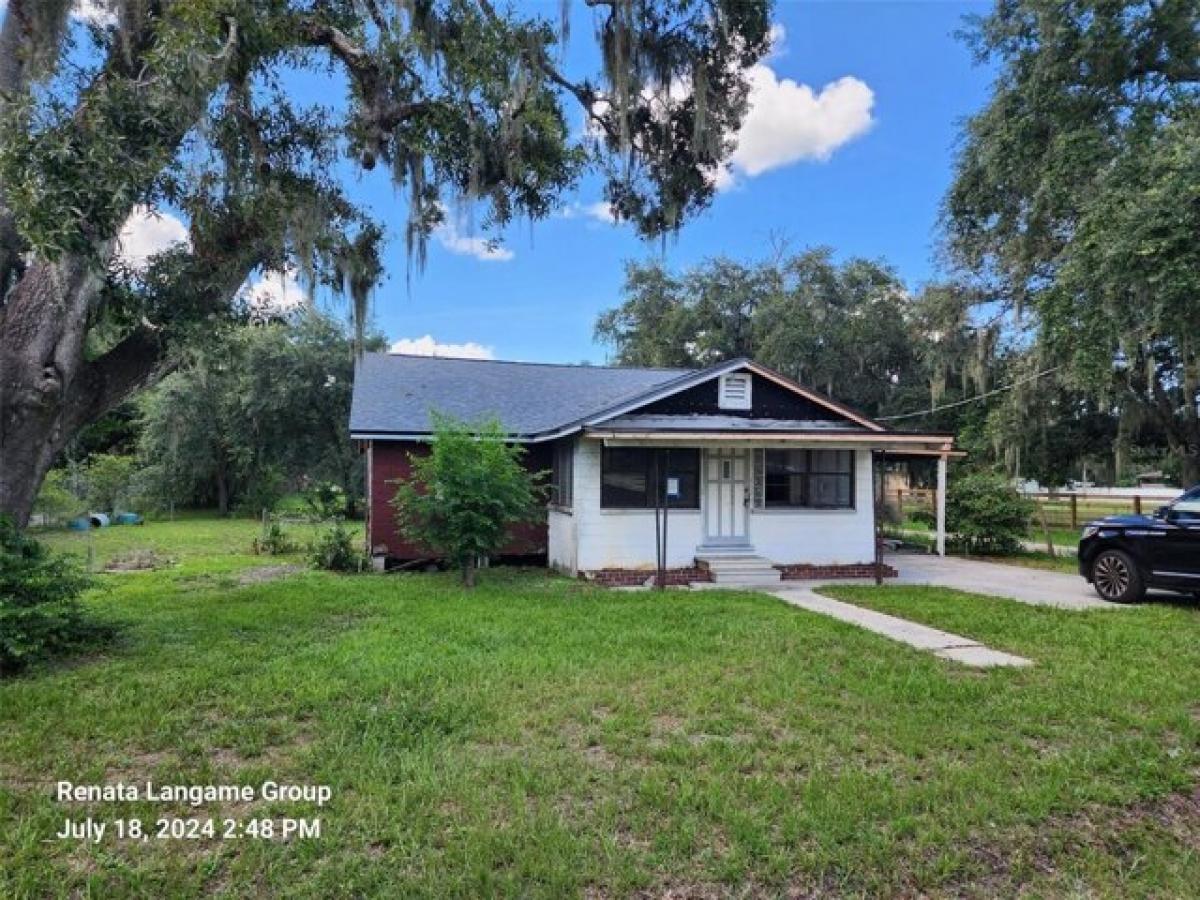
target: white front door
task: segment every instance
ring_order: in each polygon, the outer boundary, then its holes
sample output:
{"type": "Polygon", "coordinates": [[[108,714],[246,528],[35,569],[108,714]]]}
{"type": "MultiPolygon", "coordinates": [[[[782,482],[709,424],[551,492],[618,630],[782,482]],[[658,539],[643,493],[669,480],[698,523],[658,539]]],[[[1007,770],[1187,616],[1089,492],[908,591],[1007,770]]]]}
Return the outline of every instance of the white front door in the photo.
{"type": "Polygon", "coordinates": [[[704,483],[705,538],[707,544],[748,544],[747,517],[750,454],[746,449],[709,449],[704,452],[704,483]]]}

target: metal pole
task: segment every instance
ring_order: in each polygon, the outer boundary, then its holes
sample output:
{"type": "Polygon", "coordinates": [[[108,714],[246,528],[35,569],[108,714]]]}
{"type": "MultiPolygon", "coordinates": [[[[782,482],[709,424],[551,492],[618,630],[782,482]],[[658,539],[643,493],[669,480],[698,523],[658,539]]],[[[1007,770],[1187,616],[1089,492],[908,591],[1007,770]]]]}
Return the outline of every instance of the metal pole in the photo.
{"type": "Polygon", "coordinates": [[[661,534],[660,516],[661,496],[658,488],[659,476],[659,454],[656,449],[653,453],[653,464],[651,474],[655,505],[656,588],[663,589],[664,574],[663,553],[661,534]]]}
{"type": "Polygon", "coordinates": [[[662,479],[663,501],[662,552],[662,573],[660,577],[661,586],[665,588],[666,571],[668,560],[668,527],[670,500],[668,491],[670,466],[669,461],[669,448],[663,451],[664,459],[664,474],[662,479]]]}
{"type": "Polygon", "coordinates": [[[876,585],[881,586],[883,582],[882,565],[882,534],[880,516],[880,498],[884,491],[885,477],[883,466],[886,454],[882,451],[871,450],[872,466],[872,490],[875,548],[874,568],[876,585]],[[875,482],[875,475],[878,474],[879,482],[879,487],[876,491],[875,482]]]}
{"type": "Polygon", "coordinates": [[[937,470],[937,479],[936,514],[937,530],[936,534],[937,552],[939,556],[945,556],[946,532],[946,502],[948,457],[944,453],[938,457],[937,470]]]}

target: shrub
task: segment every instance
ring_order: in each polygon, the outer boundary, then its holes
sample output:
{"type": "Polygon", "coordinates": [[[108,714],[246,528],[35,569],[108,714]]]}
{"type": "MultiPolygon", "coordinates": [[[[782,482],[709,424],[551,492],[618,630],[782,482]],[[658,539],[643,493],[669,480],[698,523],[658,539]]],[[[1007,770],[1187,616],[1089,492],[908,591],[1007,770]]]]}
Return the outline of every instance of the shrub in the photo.
{"type": "Polygon", "coordinates": [[[1003,554],[1017,552],[1028,529],[1033,511],[1033,504],[1022,497],[1003,476],[987,473],[976,473],[953,479],[950,483],[947,494],[947,528],[967,552],[989,554],[1003,554]]]}
{"type": "Polygon", "coordinates": [[[51,554],[43,545],[23,534],[5,517],[0,517],[0,676],[20,671],[34,661],[74,650],[109,639],[115,632],[113,626],[93,620],[79,601],[79,596],[92,582],[74,561],[64,556],[51,554]]]}
{"type": "Polygon", "coordinates": [[[320,520],[333,519],[339,517],[345,509],[345,493],[340,486],[332,482],[325,481],[313,484],[303,491],[303,500],[313,516],[320,520]]]}
{"type": "Polygon", "coordinates": [[[924,508],[909,511],[908,516],[911,521],[929,528],[936,527],[936,511],[924,508]]]}
{"type": "Polygon", "coordinates": [[[287,534],[278,522],[271,522],[264,530],[263,534],[252,541],[251,550],[255,555],[282,555],[296,552],[297,545],[287,534]]]}
{"type": "Polygon", "coordinates": [[[330,526],[321,530],[316,538],[310,546],[310,560],[315,568],[342,572],[363,571],[366,558],[356,546],[354,533],[339,519],[335,519],[330,526]]]}
{"type": "Polygon", "coordinates": [[[542,475],[528,472],[521,463],[523,448],[505,442],[502,426],[494,420],[473,427],[441,416],[434,416],[434,435],[429,456],[412,457],[411,480],[400,485],[393,501],[399,527],[411,539],[438,552],[460,569],[465,586],[473,587],[479,558],[491,555],[503,545],[509,525],[534,519],[545,489],[538,483],[542,475]]]}

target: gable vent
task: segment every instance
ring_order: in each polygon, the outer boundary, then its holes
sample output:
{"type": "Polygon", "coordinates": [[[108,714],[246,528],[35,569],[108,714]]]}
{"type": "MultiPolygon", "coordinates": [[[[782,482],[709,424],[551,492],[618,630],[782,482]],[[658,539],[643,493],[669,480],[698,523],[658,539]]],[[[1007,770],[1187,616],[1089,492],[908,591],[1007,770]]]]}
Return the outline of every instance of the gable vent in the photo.
{"type": "Polygon", "coordinates": [[[747,410],[752,408],[751,386],[752,387],[751,375],[747,373],[721,375],[719,382],[719,395],[718,404],[720,409],[747,410]]]}

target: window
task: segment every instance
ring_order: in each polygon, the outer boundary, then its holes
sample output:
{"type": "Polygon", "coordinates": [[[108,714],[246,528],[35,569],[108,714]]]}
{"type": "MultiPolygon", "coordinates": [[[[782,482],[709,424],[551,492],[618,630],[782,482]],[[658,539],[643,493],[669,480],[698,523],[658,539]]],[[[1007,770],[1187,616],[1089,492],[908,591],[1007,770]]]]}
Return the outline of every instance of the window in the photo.
{"type": "Polygon", "coordinates": [[[752,409],[752,397],[751,392],[752,384],[751,375],[747,373],[736,373],[721,376],[719,382],[718,406],[722,409],[747,410],[752,409]]]}
{"type": "Polygon", "coordinates": [[[602,450],[601,471],[601,508],[606,509],[654,509],[656,498],[663,503],[668,478],[679,480],[679,495],[670,501],[671,508],[699,509],[699,451],[694,449],[674,449],[631,447],[607,447],[602,450]]]}
{"type": "Polygon", "coordinates": [[[854,455],[852,450],[795,449],[777,450],[757,450],[755,461],[755,500],[758,508],[854,509],[854,455]]]}
{"type": "Polygon", "coordinates": [[[1175,520],[1186,522],[1190,524],[1200,524],[1200,499],[1187,499],[1185,498],[1175,502],[1171,507],[1171,515],[1175,520]]]}
{"type": "Polygon", "coordinates": [[[569,440],[559,441],[555,446],[552,462],[550,488],[550,504],[565,508],[571,508],[573,503],[573,472],[574,442],[569,440]]]}

